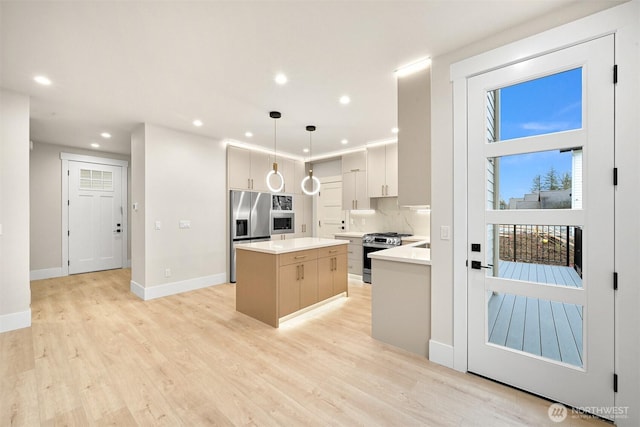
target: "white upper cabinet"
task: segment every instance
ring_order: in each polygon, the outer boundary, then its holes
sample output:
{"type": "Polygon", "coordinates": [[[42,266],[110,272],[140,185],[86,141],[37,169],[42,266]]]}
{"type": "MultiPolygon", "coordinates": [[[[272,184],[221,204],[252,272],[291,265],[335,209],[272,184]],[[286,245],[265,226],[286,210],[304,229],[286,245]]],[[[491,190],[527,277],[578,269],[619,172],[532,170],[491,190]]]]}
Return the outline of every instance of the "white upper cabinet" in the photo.
{"type": "Polygon", "coordinates": [[[399,129],[398,138],[398,205],[403,206],[418,206],[431,204],[431,125],[430,68],[397,79],[398,89],[398,125],[399,129]]]}
{"type": "Polygon", "coordinates": [[[370,208],[370,201],[367,192],[367,165],[366,152],[362,151],[345,155],[342,157],[343,185],[343,195],[342,206],[343,210],[361,210],[370,208]]]}
{"type": "Polygon", "coordinates": [[[367,149],[367,185],[369,197],[394,197],[398,195],[398,148],[397,144],[389,144],[367,149]]]}
{"type": "Polygon", "coordinates": [[[227,146],[227,163],[228,185],[228,189],[263,191],[268,191],[266,183],[266,176],[271,167],[270,159],[268,154],[234,146],[227,146]]]}

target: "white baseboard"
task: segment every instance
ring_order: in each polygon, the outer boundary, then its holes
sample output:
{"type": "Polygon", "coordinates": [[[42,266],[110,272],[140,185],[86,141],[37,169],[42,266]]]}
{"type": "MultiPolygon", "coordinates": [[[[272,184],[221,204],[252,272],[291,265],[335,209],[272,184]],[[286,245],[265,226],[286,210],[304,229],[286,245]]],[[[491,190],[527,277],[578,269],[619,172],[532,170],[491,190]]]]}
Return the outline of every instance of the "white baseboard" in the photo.
{"type": "Polygon", "coordinates": [[[61,267],[57,267],[55,268],[50,268],[46,269],[34,270],[30,271],[30,279],[31,281],[35,280],[39,280],[52,278],[61,277],[64,275],[61,267]]]}
{"type": "Polygon", "coordinates": [[[454,355],[453,346],[441,343],[433,340],[429,340],[429,360],[439,364],[454,369],[454,355]]]}
{"type": "Polygon", "coordinates": [[[3,315],[0,315],[0,333],[6,332],[19,329],[26,328],[31,326],[31,309],[30,309],[20,312],[3,315]]]}
{"type": "Polygon", "coordinates": [[[215,275],[205,276],[197,278],[148,287],[144,287],[131,279],[130,286],[130,291],[143,300],[149,300],[177,294],[221,284],[227,283],[227,273],[221,273],[215,275]]]}

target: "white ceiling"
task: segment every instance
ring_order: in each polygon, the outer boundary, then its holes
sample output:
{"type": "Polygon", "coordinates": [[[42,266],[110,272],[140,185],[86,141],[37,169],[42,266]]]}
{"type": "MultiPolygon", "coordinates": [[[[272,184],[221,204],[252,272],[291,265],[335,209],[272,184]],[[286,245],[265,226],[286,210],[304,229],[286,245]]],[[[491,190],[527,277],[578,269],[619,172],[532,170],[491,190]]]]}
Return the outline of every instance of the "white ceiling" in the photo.
{"type": "Polygon", "coordinates": [[[283,115],[278,121],[278,149],[300,157],[310,138],[305,125],[317,125],[312,144],[315,156],[394,137],[390,130],[396,125],[396,84],[394,70],[419,58],[440,55],[571,3],[572,0],[535,1],[529,0],[493,1],[292,1],[284,2],[198,1],[103,1],[1,1],[1,49],[0,86],[31,96],[31,137],[32,141],[86,148],[96,141],[104,152],[130,153],[130,133],[137,124],[147,122],[218,139],[231,139],[273,149],[274,125],[267,112],[278,109],[283,115]],[[34,75],[47,75],[54,83],[46,88],[33,82],[34,75]],[[285,73],[290,81],[282,87],[273,82],[277,72],[285,73]],[[344,93],[352,97],[350,105],[341,105],[338,100],[344,93]],[[98,135],[105,130],[114,136],[106,141],[98,135]],[[196,117],[205,123],[198,129],[191,124],[196,117]],[[244,136],[246,130],[254,133],[252,139],[244,136]],[[346,146],[339,142],[346,137],[349,142],[346,146]]]}

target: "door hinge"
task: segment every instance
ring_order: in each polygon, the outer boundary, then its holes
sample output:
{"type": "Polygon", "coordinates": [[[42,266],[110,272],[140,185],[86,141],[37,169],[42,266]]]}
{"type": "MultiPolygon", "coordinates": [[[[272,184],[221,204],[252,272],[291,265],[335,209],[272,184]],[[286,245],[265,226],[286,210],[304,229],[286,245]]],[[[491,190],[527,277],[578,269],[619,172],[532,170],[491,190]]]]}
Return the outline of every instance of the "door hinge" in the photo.
{"type": "Polygon", "coordinates": [[[613,185],[616,186],[618,185],[618,170],[619,169],[615,168],[613,170],[613,185]]]}
{"type": "Polygon", "coordinates": [[[68,229],[68,236],[70,236],[70,231],[68,229]]]}
{"type": "Polygon", "coordinates": [[[614,290],[618,290],[618,274],[619,273],[615,272],[613,274],[613,288],[614,290]]]}
{"type": "Polygon", "coordinates": [[[465,266],[468,267],[468,260],[465,261],[465,266]]]}
{"type": "Polygon", "coordinates": [[[68,260],[68,266],[70,266],[70,260],[68,260]]]}
{"type": "Polygon", "coordinates": [[[68,169],[67,174],[69,177],[70,175],[70,173],[68,169]]]}
{"type": "Polygon", "coordinates": [[[618,83],[618,66],[616,63],[613,67],[613,83],[616,84],[618,83]]]}
{"type": "Polygon", "coordinates": [[[70,206],[70,200],[68,200],[68,206],[70,206]]]}
{"type": "Polygon", "coordinates": [[[614,373],[613,378],[613,386],[614,392],[618,392],[618,375],[614,373]]]}

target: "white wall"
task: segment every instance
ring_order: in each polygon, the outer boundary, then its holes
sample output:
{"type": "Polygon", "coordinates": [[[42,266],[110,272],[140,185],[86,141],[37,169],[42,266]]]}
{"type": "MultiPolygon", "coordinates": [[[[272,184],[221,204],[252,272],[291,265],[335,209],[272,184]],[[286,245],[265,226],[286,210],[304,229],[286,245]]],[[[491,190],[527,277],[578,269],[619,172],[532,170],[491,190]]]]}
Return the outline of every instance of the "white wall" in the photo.
{"type": "MultiPolygon", "coordinates": [[[[36,279],[59,276],[62,272],[62,223],[62,162],[60,156],[62,152],[130,161],[129,156],[92,150],[85,150],[76,148],[35,142],[29,156],[30,196],[30,267],[32,279],[36,279]]],[[[128,244],[128,254],[132,250],[128,244]]],[[[130,244],[130,230],[128,238],[130,244]]]]}
{"type": "Polygon", "coordinates": [[[342,165],[341,158],[336,158],[338,159],[334,159],[323,161],[318,161],[313,163],[313,174],[319,178],[326,177],[337,176],[342,175],[342,165]]]}
{"type": "Polygon", "coordinates": [[[145,176],[146,172],[145,163],[145,125],[142,124],[137,127],[132,134],[131,147],[131,196],[129,200],[131,209],[130,219],[131,241],[131,252],[130,250],[132,273],[132,282],[140,284],[142,287],[146,282],[146,233],[145,214],[146,210],[145,183],[146,185],[145,176]],[[131,208],[135,205],[137,209],[131,208]]]}
{"type": "Polygon", "coordinates": [[[0,241],[0,333],[12,330],[31,326],[29,267],[29,185],[29,97],[0,89],[0,224],[1,228],[0,241]]]}
{"type": "Polygon", "coordinates": [[[137,130],[132,137],[132,168],[144,163],[144,201],[141,203],[140,184],[140,170],[133,173],[133,202],[144,204],[143,209],[131,213],[136,219],[132,221],[133,233],[132,290],[144,300],[226,282],[226,237],[227,233],[226,214],[226,175],[225,148],[222,142],[145,123],[144,132],[137,130]],[[179,229],[179,220],[191,221],[191,229],[179,229]],[[171,270],[171,277],[165,277],[166,268],[171,270]],[[158,220],[161,224],[161,230],[156,230],[155,225],[158,220]],[[141,248],[140,238],[144,239],[144,252],[141,248]],[[144,266],[144,277],[137,271],[144,266]],[[136,229],[144,226],[144,234],[136,229]]]}

